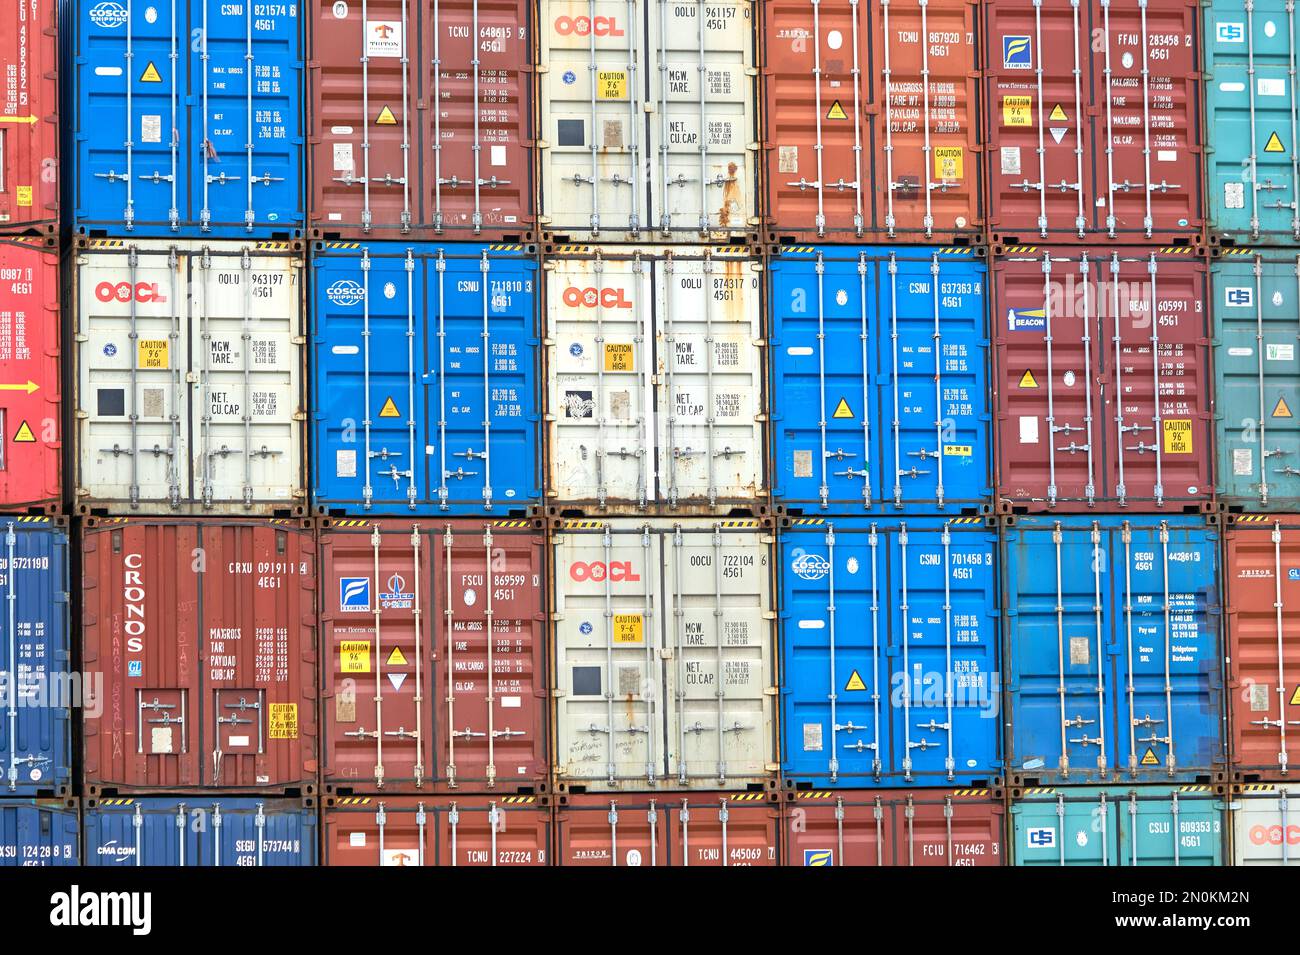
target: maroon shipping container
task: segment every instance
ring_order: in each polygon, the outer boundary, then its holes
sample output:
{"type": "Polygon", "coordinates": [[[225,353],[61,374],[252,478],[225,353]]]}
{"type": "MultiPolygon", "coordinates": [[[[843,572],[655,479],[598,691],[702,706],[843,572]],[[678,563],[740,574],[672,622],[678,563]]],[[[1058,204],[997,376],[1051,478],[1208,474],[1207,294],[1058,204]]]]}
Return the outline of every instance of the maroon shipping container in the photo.
{"type": "Polygon", "coordinates": [[[104,519],[86,518],[82,535],[82,665],[89,678],[103,674],[102,695],[89,701],[84,715],[84,772],[88,795],[161,791],[177,793],[213,789],[311,795],[317,786],[316,641],[316,569],[312,526],[304,521],[104,519]]]}
{"type": "Polygon", "coordinates": [[[310,4],[308,70],[310,221],[316,238],[445,238],[455,240],[530,241],[534,218],[534,151],[532,73],[532,5],[525,0],[444,0],[435,4],[388,0],[347,3],[317,0],[310,4]]]}
{"type": "Polygon", "coordinates": [[[438,791],[545,792],[548,779],[544,538],[541,521],[461,519],[445,520],[328,520],[321,533],[323,660],[324,778],[327,793],[438,791]]]}
{"type": "Polygon", "coordinates": [[[1195,0],[1043,0],[1037,3],[983,3],[988,174],[988,222],[994,245],[1043,239],[1051,242],[1115,240],[1179,244],[1203,241],[1202,133],[1200,78],[1200,4],[1195,0]]]}
{"type": "Polygon", "coordinates": [[[448,796],[328,797],[323,814],[324,866],[542,866],[551,864],[550,848],[552,815],[547,798],[529,795],[477,796],[448,796]]]}
{"type": "Polygon", "coordinates": [[[1225,532],[1226,664],[1230,706],[1231,758],[1235,781],[1287,780],[1293,762],[1300,763],[1300,661],[1300,515],[1233,515],[1225,532]]]}
{"type": "Polygon", "coordinates": [[[995,482],[1001,512],[1133,510],[1184,514],[1209,510],[1211,497],[1213,387],[1207,311],[1208,263],[1185,247],[1115,250],[1021,246],[992,259],[992,315],[995,362],[993,381],[996,431],[995,482]]]}
{"type": "Polygon", "coordinates": [[[610,866],[778,866],[778,832],[780,809],[767,793],[699,793],[684,797],[631,794],[606,795],[588,794],[560,796],[556,811],[556,852],[559,865],[610,866]]]}
{"type": "Polygon", "coordinates": [[[783,806],[783,865],[795,866],[998,866],[1006,864],[1003,832],[1005,812],[1001,790],[982,789],[887,789],[834,791],[814,790],[795,792],[783,806]]]}
{"type": "Polygon", "coordinates": [[[0,103],[0,231],[57,233],[59,220],[58,183],[59,150],[58,83],[58,5],[52,0],[24,0],[5,4],[4,14],[0,14],[0,66],[4,79],[0,103]]]}

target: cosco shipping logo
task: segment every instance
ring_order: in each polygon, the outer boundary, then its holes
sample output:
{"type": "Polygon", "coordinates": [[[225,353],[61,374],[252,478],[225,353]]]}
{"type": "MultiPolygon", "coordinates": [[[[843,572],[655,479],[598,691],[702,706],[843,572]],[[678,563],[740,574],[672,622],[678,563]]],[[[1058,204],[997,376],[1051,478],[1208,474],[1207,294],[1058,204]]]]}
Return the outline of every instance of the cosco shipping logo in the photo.
{"type": "Polygon", "coordinates": [[[128,17],[127,9],[118,3],[107,0],[96,5],[89,10],[89,17],[95,25],[107,29],[114,29],[127,23],[128,17]]]}
{"type": "Polygon", "coordinates": [[[791,566],[792,572],[802,579],[811,581],[820,579],[827,576],[831,568],[829,559],[817,554],[802,554],[793,560],[791,566]]]}
{"type": "Polygon", "coordinates": [[[365,291],[362,285],[352,280],[339,280],[326,288],[325,293],[330,302],[338,306],[348,307],[360,304],[364,299],[365,291]]]}

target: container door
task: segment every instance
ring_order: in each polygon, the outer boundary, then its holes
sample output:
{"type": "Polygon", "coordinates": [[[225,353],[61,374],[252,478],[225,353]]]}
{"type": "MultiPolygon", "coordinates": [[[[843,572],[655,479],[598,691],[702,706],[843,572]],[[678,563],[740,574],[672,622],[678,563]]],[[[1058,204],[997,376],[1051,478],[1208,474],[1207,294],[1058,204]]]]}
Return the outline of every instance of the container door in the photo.
{"type": "Polygon", "coordinates": [[[76,809],[67,809],[57,804],[16,804],[0,807],[0,867],[22,866],[79,865],[79,839],[78,816],[76,809]]]}
{"type": "MultiPolygon", "coordinates": [[[[58,72],[60,58],[59,5],[55,2],[34,2],[16,3],[6,8],[4,38],[0,43],[0,62],[7,78],[3,100],[0,104],[0,196],[0,221],[8,229],[19,229],[43,223],[50,232],[58,228],[60,175],[59,166],[59,105],[58,72]]],[[[75,29],[70,22],[63,27],[72,35],[75,29]]]]}
{"type": "Polygon", "coordinates": [[[265,803],[252,800],[227,800],[221,803],[197,804],[190,812],[190,839],[195,856],[186,865],[254,867],[271,866],[316,866],[315,832],[315,811],[289,807],[290,803],[265,803]],[[198,817],[206,821],[206,828],[195,827],[198,817]]]}
{"type": "Polygon", "coordinates": [[[1222,864],[1222,808],[1210,794],[1209,786],[1177,787],[1166,795],[1141,795],[1135,790],[1117,798],[1117,811],[1121,833],[1119,842],[1120,864],[1140,866],[1213,866],[1222,864]]]}
{"type": "MultiPolygon", "coordinates": [[[[444,866],[494,866],[509,867],[549,865],[550,810],[536,808],[536,796],[509,796],[496,800],[473,797],[431,806],[431,824],[436,826],[436,856],[422,858],[419,864],[436,864],[444,866]]],[[[413,865],[409,855],[405,861],[390,858],[381,865],[413,865]]],[[[389,856],[388,845],[385,841],[385,855],[389,856]]]]}
{"type": "Polygon", "coordinates": [[[580,801],[558,809],[556,828],[560,866],[664,866],[673,864],[668,848],[670,819],[667,810],[670,800],[651,799],[646,800],[636,797],[603,800],[597,797],[579,797],[580,801]]]}
{"type": "Polygon", "coordinates": [[[669,848],[672,865],[724,867],[737,866],[774,866],[778,865],[777,846],[778,810],[767,803],[767,793],[746,793],[710,800],[700,797],[665,802],[670,825],[669,848]]]}
{"type": "Polygon", "coordinates": [[[197,802],[191,807],[166,800],[150,800],[147,806],[139,800],[110,798],[100,800],[85,812],[86,846],[86,864],[104,866],[147,866],[178,867],[195,864],[198,834],[190,828],[194,824],[205,831],[208,818],[197,802]]]}
{"type": "Polygon", "coordinates": [[[783,806],[783,865],[813,867],[848,866],[882,866],[892,864],[892,847],[888,819],[892,808],[884,806],[881,795],[873,796],[874,802],[846,802],[843,796],[829,791],[804,790],[794,793],[796,801],[783,806]]]}
{"type": "Polygon", "coordinates": [[[896,801],[891,808],[899,830],[897,848],[899,856],[895,864],[913,866],[1002,866],[1002,804],[991,801],[989,790],[958,790],[951,792],[909,792],[901,803],[896,801]]]}
{"type": "Polygon", "coordinates": [[[1048,789],[1025,791],[1034,798],[1012,804],[1015,865],[1021,866],[1110,866],[1122,864],[1118,856],[1117,803],[1105,790],[1093,789],[1080,790],[1078,795],[1069,799],[1062,792],[1048,789]]]}
{"type": "Polygon", "coordinates": [[[1232,801],[1233,849],[1233,866],[1257,865],[1284,866],[1300,865],[1300,801],[1291,789],[1267,784],[1248,784],[1232,801]]]}

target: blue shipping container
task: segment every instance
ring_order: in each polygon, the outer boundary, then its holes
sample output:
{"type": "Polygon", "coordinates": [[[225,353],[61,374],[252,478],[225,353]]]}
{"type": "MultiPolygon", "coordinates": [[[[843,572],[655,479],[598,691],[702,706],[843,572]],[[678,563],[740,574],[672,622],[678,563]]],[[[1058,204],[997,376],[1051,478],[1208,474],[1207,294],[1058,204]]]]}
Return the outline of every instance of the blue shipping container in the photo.
{"type": "Polygon", "coordinates": [[[775,464],[773,499],[795,513],[974,513],[991,498],[985,262],[969,248],[822,247],[785,248],[771,263],[772,427],[775,464]]]}
{"type": "Polygon", "coordinates": [[[1006,644],[1002,653],[1008,664],[1008,758],[1013,784],[1196,780],[1224,769],[1218,531],[1199,517],[1016,517],[1004,533],[1006,644]]]}
{"type": "Polygon", "coordinates": [[[872,520],[858,517],[840,519],[790,518],[780,536],[783,769],[787,787],[817,786],[988,785],[1002,774],[1000,688],[998,684],[997,535],[981,518],[921,518],[872,520]]]}
{"type": "Polygon", "coordinates": [[[44,517],[0,517],[0,653],[0,768],[0,796],[64,795],[70,783],[70,706],[80,705],[81,679],[69,672],[68,536],[66,530],[44,517]]]}
{"type": "Polygon", "coordinates": [[[200,0],[168,4],[127,3],[116,0],[67,0],[63,27],[67,64],[69,136],[63,154],[73,165],[65,176],[74,226],[84,234],[118,235],[131,229],[143,235],[292,237],[301,234],[304,221],[302,29],[299,4],[212,3],[200,0]]]}
{"type": "Polygon", "coordinates": [[[1010,810],[1012,822],[1012,863],[1019,866],[1215,866],[1224,864],[1224,804],[1208,785],[1179,786],[1085,786],[1056,789],[1036,788],[1013,794],[1010,810]]]}
{"type": "Polygon", "coordinates": [[[79,864],[78,815],[75,802],[60,800],[13,800],[0,802],[0,867],[13,866],[74,866],[79,864]]]}
{"type": "Polygon", "coordinates": [[[355,243],[319,243],[313,256],[313,495],[317,508],[331,514],[518,514],[540,501],[536,263],[530,247],[520,245],[355,243]]]}
{"type": "Polygon", "coordinates": [[[195,796],[183,797],[105,798],[86,805],[83,820],[86,864],[96,866],[317,866],[317,810],[297,799],[215,798],[195,796]]]}
{"type": "Polygon", "coordinates": [[[1300,240],[1300,211],[1297,188],[1300,170],[1296,93],[1293,74],[1300,28],[1291,10],[1291,0],[1255,0],[1248,6],[1246,0],[1215,0],[1205,3],[1205,72],[1208,144],[1206,150],[1210,206],[1209,237],[1261,243],[1293,244],[1300,240]]]}

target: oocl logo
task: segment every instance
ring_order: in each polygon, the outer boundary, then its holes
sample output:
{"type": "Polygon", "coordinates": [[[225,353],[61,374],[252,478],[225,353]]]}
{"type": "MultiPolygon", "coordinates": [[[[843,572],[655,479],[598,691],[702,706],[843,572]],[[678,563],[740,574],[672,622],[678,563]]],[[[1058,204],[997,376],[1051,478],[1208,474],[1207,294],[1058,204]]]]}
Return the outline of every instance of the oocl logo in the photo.
{"type": "Polygon", "coordinates": [[[608,288],[598,289],[593,287],[581,288],[570,286],[565,289],[562,294],[563,303],[571,307],[584,307],[591,308],[598,307],[628,309],[632,307],[625,288],[608,288]]]}
{"type": "Polygon", "coordinates": [[[108,29],[114,29],[123,25],[127,22],[128,18],[127,10],[120,4],[115,2],[102,2],[89,9],[89,16],[93,23],[100,27],[108,29]]]}
{"type": "MultiPolygon", "coordinates": [[[[1282,825],[1270,826],[1257,825],[1251,828],[1249,834],[1252,843],[1259,846],[1270,845],[1278,846],[1282,845],[1283,839],[1282,825]]],[[[1286,843],[1291,846],[1300,845],[1300,826],[1288,825],[1286,829],[1286,843]]]]}
{"type": "Polygon", "coordinates": [[[568,16],[561,16],[556,19],[554,26],[555,31],[562,36],[588,36],[592,35],[601,36],[620,37],[624,36],[624,31],[618,27],[616,17],[602,16],[591,17],[585,16],[572,17],[568,16]]]}
{"type": "Polygon", "coordinates": [[[636,582],[642,579],[633,569],[630,561],[612,561],[607,565],[600,561],[587,562],[577,561],[570,565],[570,576],[575,581],[584,581],[603,582],[607,576],[610,581],[615,582],[625,581],[636,582]]]}
{"type": "Polygon", "coordinates": [[[325,293],[330,302],[338,306],[350,307],[360,304],[364,299],[365,291],[362,285],[352,280],[339,280],[326,288],[325,293]]]}
{"type": "Polygon", "coordinates": [[[165,303],[168,299],[159,289],[157,283],[135,283],[125,282],[114,283],[105,281],[98,284],[95,289],[95,294],[99,301],[107,303],[115,300],[122,303],[130,302],[132,298],[141,303],[165,303]]]}

